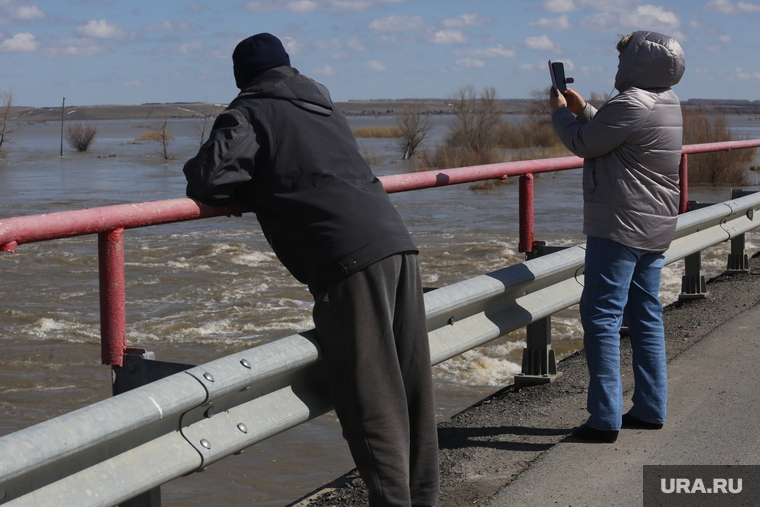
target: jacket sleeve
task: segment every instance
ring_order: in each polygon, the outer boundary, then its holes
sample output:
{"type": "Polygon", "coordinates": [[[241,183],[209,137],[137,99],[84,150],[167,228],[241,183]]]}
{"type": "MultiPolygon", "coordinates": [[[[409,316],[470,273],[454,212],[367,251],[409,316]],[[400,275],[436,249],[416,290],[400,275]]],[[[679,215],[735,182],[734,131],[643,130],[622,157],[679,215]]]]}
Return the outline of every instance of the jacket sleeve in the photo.
{"type": "Polygon", "coordinates": [[[564,145],[577,156],[584,158],[594,158],[607,154],[620,146],[641,128],[647,116],[648,112],[643,105],[634,100],[609,101],[604,107],[596,111],[589,105],[578,119],[566,108],[559,108],[552,114],[552,122],[556,132],[564,145]]]}
{"type": "Polygon", "coordinates": [[[187,196],[210,206],[226,206],[231,204],[236,188],[251,181],[255,169],[254,158],[259,149],[256,136],[250,124],[241,112],[231,109],[222,113],[216,120],[208,139],[201,147],[197,155],[185,163],[183,171],[187,180],[187,196]]]}

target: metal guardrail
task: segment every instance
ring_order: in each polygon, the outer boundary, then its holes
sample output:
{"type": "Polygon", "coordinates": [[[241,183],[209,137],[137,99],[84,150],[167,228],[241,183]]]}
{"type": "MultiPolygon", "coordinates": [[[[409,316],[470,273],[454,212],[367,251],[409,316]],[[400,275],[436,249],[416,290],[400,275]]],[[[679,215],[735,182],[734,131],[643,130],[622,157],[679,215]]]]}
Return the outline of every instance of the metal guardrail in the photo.
{"type": "MultiPolygon", "coordinates": [[[[0,219],[0,251],[15,252],[20,244],[88,234],[98,234],[101,329],[101,354],[103,364],[121,367],[127,350],[125,281],[124,270],[124,230],[132,228],[226,215],[240,215],[247,210],[239,207],[212,208],[186,198],[160,201],[128,204],[81,210],[0,219]]],[[[576,157],[553,158],[500,163],[477,166],[385,176],[380,178],[387,192],[391,193],[492,179],[519,177],[519,251],[530,254],[540,251],[539,242],[534,242],[533,197],[533,174],[583,167],[583,159],[576,157]]],[[[688,154],[716,151],[760,147],[760,139],[683,146],[679,170],[681,198],[678,212],[686,212],[688,203],[688,154]]]]}
{"type": "MultiPolygon", "coordinates": [[[[178,373],[114,397],[0,438],[0,505],[17,507],[112,506],[175,478],[200,470],[224,457],[330,410],[330,405],[323,380],[319,347],[313,330],[266,344],[178,373]]],[[[425,294],[432,361],[434,365],[579,302],[581,292],[584,248],[580,245],[451,285],[425,294]]],[[[753,216],[760,205],[760,193],[695,210],[679,217],[676,237],[666,255],[666,263],[674,262],[715,244],[734,238],[760,226],[753,216]]]]}

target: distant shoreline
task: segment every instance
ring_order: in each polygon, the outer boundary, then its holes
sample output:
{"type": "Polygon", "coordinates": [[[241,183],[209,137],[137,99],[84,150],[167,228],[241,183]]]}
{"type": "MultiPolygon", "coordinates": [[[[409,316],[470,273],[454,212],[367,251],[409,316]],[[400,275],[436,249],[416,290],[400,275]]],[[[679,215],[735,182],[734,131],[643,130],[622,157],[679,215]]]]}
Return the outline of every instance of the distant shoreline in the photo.
{"type": "MultiPolygon", "coordinates": [[[[66,106],[63,115],[64,121],[76,121],[80,122],[106,120],[147,120],[200,118],[205,115],[214,117],[221,112],[228,104],[180,103],[164,103],[159,104],[79,106],[66,106]]],[[[449,99],[404,99],[402,100],[353,100],[346,102],[335,102],[336,107],[348,116],[391,116],[402,110],[406,104],[421,103],[429,114],[455,114],[449,99]]],[[[760,100],[690,99],[681,103],[686,111],[695,110],[711,113],[738,114],[760,114],[760,100]]],[[[14,107],[10,121],[20,123],[29,123],[61,121],[61,106],[36,108],[28,107],[14,107]]],[[[532,99],[502,99],[498,100],[504,114],[528,114],[532,99]]]]}

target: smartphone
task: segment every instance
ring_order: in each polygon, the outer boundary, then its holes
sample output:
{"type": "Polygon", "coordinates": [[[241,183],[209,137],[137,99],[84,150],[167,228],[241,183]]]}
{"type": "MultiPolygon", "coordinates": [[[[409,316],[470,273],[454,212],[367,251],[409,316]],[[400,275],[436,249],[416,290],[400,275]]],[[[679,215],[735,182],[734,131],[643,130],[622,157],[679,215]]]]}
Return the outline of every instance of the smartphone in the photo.
{"type": "Polygon", "coordinates": [[[552,81],[552,85],[561,93],[564,95],[567,90],[566,82],[567,84],[564,68],[563,62],[553,62],[549,59],[549,68],[552,81]]]}

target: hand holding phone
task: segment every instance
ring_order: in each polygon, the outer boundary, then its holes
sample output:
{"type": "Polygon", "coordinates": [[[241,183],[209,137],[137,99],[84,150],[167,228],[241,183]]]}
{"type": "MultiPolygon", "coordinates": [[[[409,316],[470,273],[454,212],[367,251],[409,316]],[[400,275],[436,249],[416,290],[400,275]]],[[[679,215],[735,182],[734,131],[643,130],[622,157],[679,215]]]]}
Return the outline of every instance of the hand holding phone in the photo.
{"type": "Polygon", "coordinates": [[[550,59],[548,63],[553,87],[564,95],[567,91],[567,83],[572,83],[574,80],[565,76],[564,66],[562,62],[552,62],[550,59]]]}

